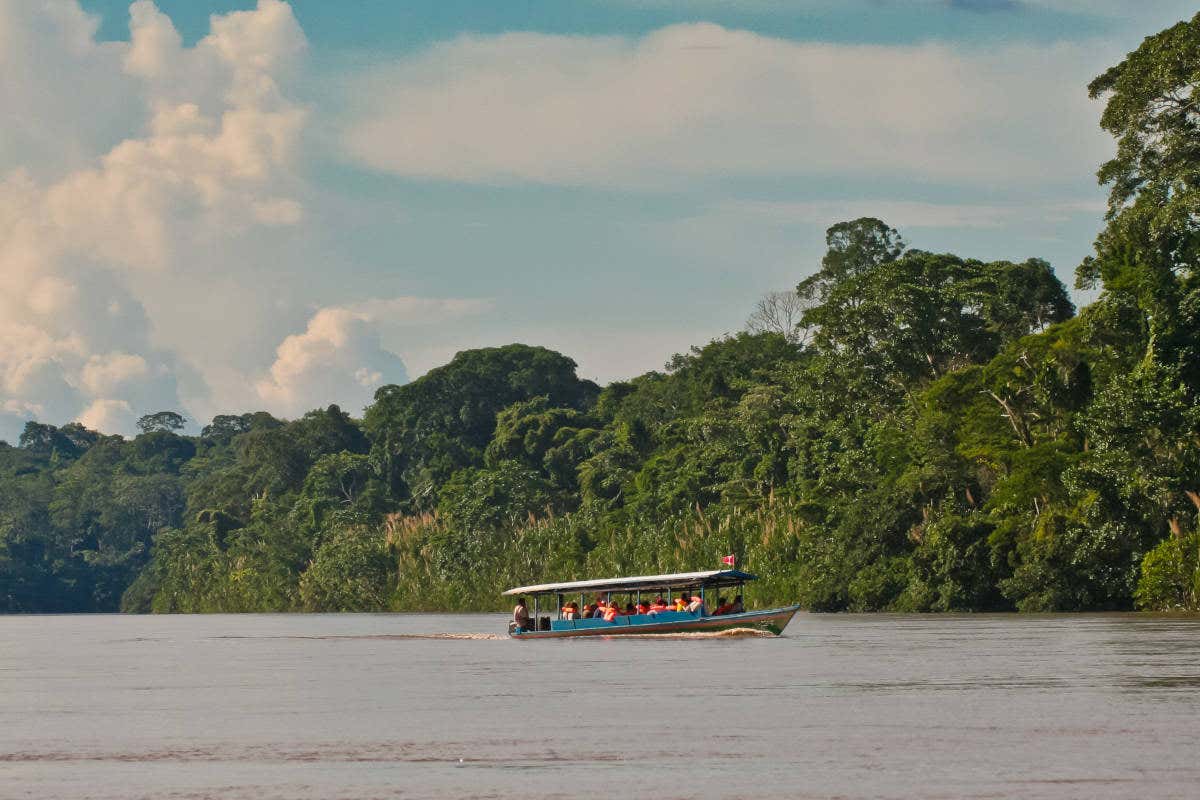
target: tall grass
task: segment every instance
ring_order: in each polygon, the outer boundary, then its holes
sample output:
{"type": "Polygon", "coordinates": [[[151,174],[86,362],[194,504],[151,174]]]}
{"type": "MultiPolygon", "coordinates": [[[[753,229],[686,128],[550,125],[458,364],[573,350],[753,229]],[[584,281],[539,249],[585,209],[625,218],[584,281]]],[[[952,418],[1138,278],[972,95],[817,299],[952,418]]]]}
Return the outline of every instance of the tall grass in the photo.
{"type": "Polygon", "coordinates": [[[389,606],[396,610],[438,610],[459,611],[498,610],[508,606],[500,592],[517,585],[630,575],[668,573],[721,568],[721,557],[734,554],[739,568],[755,573],[762,579],[746,585],[747,605],[775,605],[795,602],[802,594],[803,569],[797,566],[809,529],[789,505],[772,501],[757,507],[692,512],[656,522],[603,520],[589,512],[529,519],[521,526],[498,531],[470,532],[455,530],[435,514],[389,517],[384,523],[387,544],[396,564],[395,587],[389,606]]]}

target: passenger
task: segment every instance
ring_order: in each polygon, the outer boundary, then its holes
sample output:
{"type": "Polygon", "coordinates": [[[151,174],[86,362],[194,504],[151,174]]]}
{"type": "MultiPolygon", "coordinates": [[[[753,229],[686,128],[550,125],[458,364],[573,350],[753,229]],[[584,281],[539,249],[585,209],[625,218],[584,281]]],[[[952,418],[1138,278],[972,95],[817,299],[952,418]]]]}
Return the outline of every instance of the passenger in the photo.
{"type": "Polygon", "coordinates": [[[619,613],[618,606],[614,603],[609,603],[604,608],[602,618],[607,622],[614,622],[619,613]]]}
{"type": "Polygon", "coordinates": [[[523,631],[532,629],[530,618],[525,598],[520,597],[513,611],[513,621],[517,628],[523,631]]]}
{"type": "Polygon", "coordinates": [[[717,608],[714,612],[714,615],[723,615],[731,613],[732,604],[727,602],[724,597],[718,597],[717,608]]]}
{"type": "Polygon", "coordinates": [[[686,599],[686,593],[680,593],[680,595],[675,598],[674,605],[674,610],[678,612],[686,611],[688,603],[686,599]]]}
{"type": "Polygon", "coordinates": [[[666,602],[660,594],[654,599],[650,605],[650,611],[655,613],[667,610],[668,607],[666,602]]]}
{"type": "Polygon", "coordinates": [[[743,600],[741,595],[736,595],[728,613],[736,614],[739,613],[744,613],[745,609],[744,610],[743,600]]]}
{"type": "Polygon", "coordinates": [[[631,616],[639,613],[635,606],[632,602],[627,602],[623,614],[627,616],[631,616]]]}
{"type": "Polygon", "coordinates": [[[707,612],[703,599],[700,595],[693,595],[686,609],[689,613],[697,614],[704,616],[707,612]]]}
{"type": "Polygon", "coordinates": [[[646,614],[650,612],[651,608],[649,604],[645,601],[639,601],[636,607],[636,614],[646,614]]]}
{"type": "Polygon", "coordinates": [[[588,619],[592,618],[597,607],[589,603],[584,605],[581,617],[583,619],[588,619]]]}
{"type": "Polygon", "coordinates": [[[567,620],[575,620],[579,618],[579,611],[577,603],[574,601],[569,601],[562,607],[563,618],[567,620]]]}

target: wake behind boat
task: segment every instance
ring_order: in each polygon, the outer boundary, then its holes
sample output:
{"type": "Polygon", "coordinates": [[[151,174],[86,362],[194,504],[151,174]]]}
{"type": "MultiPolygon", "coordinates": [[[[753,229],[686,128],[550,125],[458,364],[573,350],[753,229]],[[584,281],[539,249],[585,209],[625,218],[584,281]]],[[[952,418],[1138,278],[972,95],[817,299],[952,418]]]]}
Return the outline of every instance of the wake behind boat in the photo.
{"type": "Polygon", "coordinates": [[[750,628],[781,635],[800,605],[749,611],[741,607],[742,588],[746,582],[758,579],[755,575],[737,570],[710,571],[565,582],[517,587],[504,592],[505,596],[533,598],[532,617],[517,611],[508,631],[516,639],[531,639],[594,636],[669,634],[700,631],[704,632],[750,628]],[[709,607],[721,598],[718,592],[723,589],[736,589],[735,601],[709,607]],[[553,615],[542,615],[540,611],[553,609],[553,615]],[[595,606],[587,602],[589,596],[596,597],[595,606]]]}

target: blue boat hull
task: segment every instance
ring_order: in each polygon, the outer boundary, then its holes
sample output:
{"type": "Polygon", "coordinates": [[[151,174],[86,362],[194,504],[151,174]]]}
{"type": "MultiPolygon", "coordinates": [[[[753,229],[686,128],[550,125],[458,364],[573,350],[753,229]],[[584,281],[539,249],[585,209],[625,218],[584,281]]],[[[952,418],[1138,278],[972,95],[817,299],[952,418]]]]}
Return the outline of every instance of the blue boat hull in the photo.
{"type": "Polygon", "coordinates": [[[520,640],[590,636],[648,635],[693,632],[714,632],[733,629],[756,629],[780,635],[799,608],[799,604],[786,607],[715,616],[698,616],[681,612],[667,612],[668,619],[656,619],[656,615],[639,615],[618,618],[610,623],[601,620],[555,621],[553,630],[511,632],[512,638],[520,640]]]}

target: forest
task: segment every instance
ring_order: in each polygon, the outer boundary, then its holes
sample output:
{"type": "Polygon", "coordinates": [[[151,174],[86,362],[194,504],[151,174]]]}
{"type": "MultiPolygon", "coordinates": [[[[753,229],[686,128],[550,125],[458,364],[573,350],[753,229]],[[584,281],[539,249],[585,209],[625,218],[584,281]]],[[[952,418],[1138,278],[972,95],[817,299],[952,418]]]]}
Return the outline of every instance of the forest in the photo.
{"type": "Polygon", "coordinates": [[[1075,286],[1095,299],[1078,311],[1046,260],[988,261],[909,248],[899,231],[871,217],[829,227],[826,256],[790,291],[766,296],[744,330],[675,356],[663,369],[602,387],[581,378],[567,355],[523,344],[466,351],[408,384],[383,386],[359,418],[333,405],[287,421],[262,412],[217,416],[193,437],[176,411],[147,412],[134,439],[103,435],[78,424],[28,423],[17,444],[0,443],[0,612],[170,612],[484,610],[499,608],[501,590],[521,583],[716,568],[727,553],[758,576],[747,603],[800,603],[814,611],[941,611],[1200,610],[1200,93],[1200,15],[1153,36],[1086,88],[1105,104],[1101,124],[1116,140],[1115,156],[1098,169],[1110,199],[1091,255],[1076,268],[1075,286]]]}

